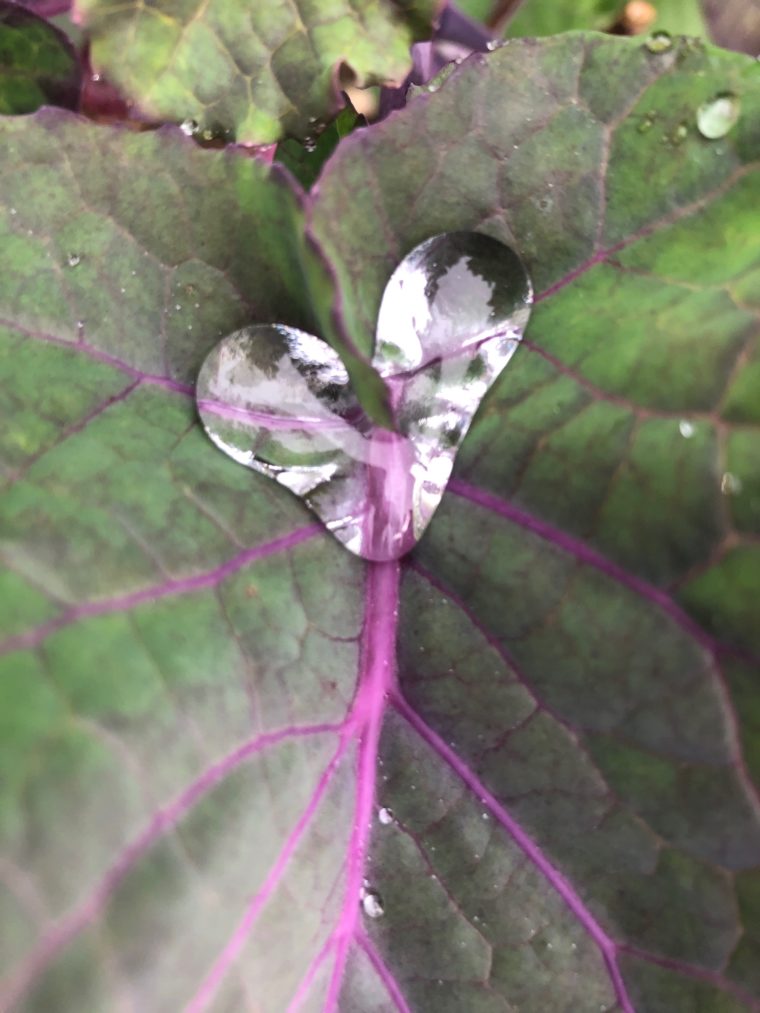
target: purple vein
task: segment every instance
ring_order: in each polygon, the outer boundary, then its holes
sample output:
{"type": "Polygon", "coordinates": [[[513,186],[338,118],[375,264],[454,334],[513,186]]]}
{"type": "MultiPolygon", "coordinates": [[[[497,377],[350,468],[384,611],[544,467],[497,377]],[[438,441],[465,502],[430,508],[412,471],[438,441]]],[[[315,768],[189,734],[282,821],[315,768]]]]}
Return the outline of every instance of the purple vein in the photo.
{"type": "Polygon", "coordinates": [[[95,419],[104,413],[111,407],[125,400],[143,382],[139,379],[135,379],[119,392],[110,396],[97,405],[79,420],[64,428],[54,442],[27,458],[19,468],[8,477],[5,484],[9,485],[17,481],[25,475],[34,463],[84,429],[95,419]]]}
{"type": "Polygon", "coordinates": [[[538,708],[569,730],[572,734],[576,734],[578,729],[555,711],[538,696],[534,687],[524,673],[514,657],[492,632],[485,626],[473,610],[456,592],[441,581],[417,560],[412,555],[407,562],[407,567],[453,604],[466,618],[472,626],[484,639],[489,646],[499,657],[516,681],[525,688],[538,708]]]}
{"type": "Polygon", "coordinates": [[[77,352],[91,359],[113,367],[145,384],[154,385],[173,392],[190,396],[194,395],[194,386],[177,381],[165,376],[146,372],[82,340],[70,340],[46,333],[25,328],[15,322],[0,318],[0,325],[31,339],[51,344],[77,352]]]}
{"type": "Polygon", "coordinates": [[[642,961],[651,963],[684,976],[708,983],[719,989],[732,995],[753,1011],[760,1011],[760,1002],[757,998],[738,985],[719,974],[710,970],[681,962],[680,960],[650,953],[628,944],[619,944],[619,950],[642,961]]]}
{"type": "Polygon", "coordinates": [[[360,739],[355,810],[350,840],[344,905],[330,939],[336,950],[335,964],[325,1002],[325,1013],[332,1013],[336,1009],[349,948],[358,928],[360,894],[373,812],[378,748],[386,702],[395,680],[395,654],[399,601],[400,564],[395,561],[369,564],[367,570],[364,625],[359,686],[350,719],[360,739]]]}
{"type": "Polygon", "coordinates": [[[377,951],[371,940],[363,931],[357,934],[357,943],[364,952],[384,985],[388,994],[394,1003],[399,1013],[412,1013],[398,983],[377,951]]]}
{"type": "Polygon", "coordinates": [[[757,167],[753,162],[738,168],[720,184],[716,188],[690,204],[679,208],[657,220],[646,224],[621,241],[605,249],[599,250],[585,261],[536,296],[535,303],[542,302],[570,284],[592,268],[604,262],[610,257],[636,242],[697,212],[710,202],[729,190],[738,180],[757,167]]]}
{"type": "Polygon", "coordinates": [[[66,610],[59,615],[31,630],[11,637],[0,643],[0,656],[18,650],[34,648],[55,632],[78,621],[133,608],[141,604],[163,598],[191,593],[214,587],[226,578],[251,563],[266,557],[287,551],[321,532],[323,528],[317,524],[310,524],[265,544],[246,549],[214,569],[190,577],[172,580],[120,596],[81,604],[66,610]]]}
{"type": "Polygon", "coordinates": [[[567,906],[600,950],[615,991],[618,1002],[624,1013],[635,1013],[617,962],[617,945],[601,927],[570,883],[551,863],[536,843],[510,815],[504,807],[476,775],[462,760],[425,722],[395,690],[391,702],[400,715],[441,758],[470,790],[487,806],[495,820],[503,827],[523,853],[542,875],[552,889],[563,899],[567,906]]]}
{"type": "Polygon", "coordinates": [[[141,833],[128,844],[106,872],[88,898],[57,922],[43,938],[16,975],[3,986],[0,1009],[10,1009],[41,974],[61,950],[97,919],[125,877],[141,857],[177,824],[182,817],[206,794],[243,763],[263,751],[289,739],[314,735],[340,732],[343,726],[324,723],[299,727],[295,726],[259,735],[249,740],[206,769],[172,801],[158,810],[141,833]]]}
{"type": "Polygon", "coordinates": [[[232,965],[237,959],[248,940],[256,920],[272,894],[280,883],[292,856],[312,819],[347,748],[348,737],[344,735],[328,766],[322,774],[309,802],[293,828],[263,884],[251,901],[226,945],[203,980],[196,993],[185,1007],[185,1013],[201,1013],[212,1003],[223,980],[232,965]]]}
{"type": "Polygon", "coordinates": [[[452,493],[500,516],[538,536],[574,558],[582,564],[593,568],[660,608],[675,622],[707,650],[714,654],[730,652],[738,655],[742,652],[722,644],[708,634],[675,603],[668,593],[631,574],[586,544],[532,515],[526,513],[511,503],[459,479],[451,479],[447,488],[452,493]]]}

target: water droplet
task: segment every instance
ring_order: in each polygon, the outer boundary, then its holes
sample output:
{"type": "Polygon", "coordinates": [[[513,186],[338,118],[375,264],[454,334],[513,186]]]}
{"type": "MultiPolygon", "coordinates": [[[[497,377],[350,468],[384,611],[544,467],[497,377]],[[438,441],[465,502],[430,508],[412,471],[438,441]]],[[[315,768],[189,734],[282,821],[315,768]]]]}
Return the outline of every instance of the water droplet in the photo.
{"type": "Polygon", "coordinates": [[[101,74],[96,72],[91,75],[91,80],[96,83],[101,81],[101,74]]]}
{"type": "Polygon", "coordinates": [[[377,891],[363,887],[360,893],[361,906],[364,914],[373,919],[377,919],[383,916],[385,911],[382,899],[377,891]]]}
{"type": "Polygon", "coordinates": [[[700,134],[707,139],[713,140],[723,138],[738,121],[740,112],[740,101],[737,96],[729,92],[723,92],[701,105],[697,111],[696,122],[700,134]]]}
{"type": "Polygon", "coordinates": [[[175,303],[175,311],[180,311],[182,307],[181,308],[181,304],[177,303],[176,305],[175,303]]]}
{"type": "Polygon", "coordinates": [[[310,136],[305,138],[303,144],[304,148],[307,152],[311,153],[315,151],[317,147],[317,139],[310,136]]]}
{"type": "Polygon", "coordinates": [[[17,214],[17,209],[13,207],[11,207],[10,210],[10,215],[12,216],[16,216],[17,214]]]}
{"type": "Polygon", "coordinates": [[[194,119],[188,118],[183,121],[180,125],[180,131],[187,136],[193,136],[198,132],[199,124],[194,119]]]}
{"type": "Polygon", "coordinates": [[[674,129],[670,139],[674,145],[679,145],[685,140],[688,135],[688,125],[681,121],[674,129]]]}
{"type": "Polygon", "coordinates": [[[656,118],[656,114],[650,113],[641,118],[638,124],[637,129],[639,133],[646,133],[651,129],[655,122],[656,118]]]}
{"type": "Polygon", "coordinates": [[[67,257],[67,262],[70,267],[75,267],[79,265],[81,261],[81,255],[76,253],[70,252],[67,257]]]}
{"type": "Polygon", "coordinates": [[[738,495],[742,490],[743,484],[740,478],[731,472],[726,472],[722,475],[720,488],[723,495],[738,495]]]}
{"type": "Polygon", "coordinates": [[[490,818],[489,813],[485,812],[481,813],[481,817],[484,821],[488,821],[490,818]]]}
{"type": "Polygon", "coordinates": [[[679,423],[679,431],[682,437],[689,439],[694,435],[695,429],[694,425],[689,420],[681,420],[679,423]]]}
{"type": "Polygon", "coordinates": [[[211,439],[236,461],[279,482],[304,500],[342,544],[357,555],[374,560],[396,559],[410,550],[425,531],[442,497],[458,450],[480,401],[517,349],[530,313],[533,287],[515,251],[482,234],[459,232],[433,237],[414,249],[394,271],[381,301],[373,366],[384,383],[394,417],[395,431],[374,426],[364,413],[350,385],[345,366],[332,348],[319,338],[280,324],[250,326],[227,337],[209,354],[197,379],[198,412],[211,439]]]}
{"type": "Polygon", "coordinates": [[[656,31],[646,39],[645,45],[648,51],[654,54],[660,54],[669,51],[673,45],[673,41],[671,35],[665,31],[656,31]]]}
{"type": "Polygon", "coordinates": [[[385,807],[381,807],[378,812],[378,820],[383,825],[388,825],[394,823],[394,815],[392,809],[385,807]]]}
{"type": "Polygon", "coordinates": [[[501,40],[491,39],[486,43],[486,47],[489,52],[492,52],[499,48],[501,44],[501,40]]]}

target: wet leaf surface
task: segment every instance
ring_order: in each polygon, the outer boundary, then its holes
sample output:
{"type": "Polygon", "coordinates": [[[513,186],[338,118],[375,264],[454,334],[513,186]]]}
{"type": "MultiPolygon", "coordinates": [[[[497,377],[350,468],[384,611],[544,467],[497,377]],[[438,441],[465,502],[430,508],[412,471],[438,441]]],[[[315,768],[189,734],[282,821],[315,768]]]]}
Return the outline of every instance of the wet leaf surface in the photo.
{"type": "Polygon", "coordinates": [[[758,609],[758,253],[752,214],[758,203],[758,87],[755,61],[680,42],[659,55],[637,42],[581,36],[509,46],[462,64],[437,91],[341,145],[308,201],[238,152],[201,151],[175,131],[136,136],[53,112],[3,122],[0,299],[3,368],[2,643],[0,694],[3,974],[18,1009],[259,1009],[450,1011],[721,1013],[760,1008],[758,609]],[[419,548],[399,563],[364,564],[340,548],[286,491],[226,459],[205,438],[194,412],[192,379],[218,337],[246,324],[281,320],[369,355],[382,292],[399,259],[431,234],[473,228],[511,242],[527,261],[538,300],[521,348],[478,412],[439,510],[419,548]],[[741,96],[741,116],[724,138],[709,141],[697,131],[697,108],[723,90],[741,96]]]}

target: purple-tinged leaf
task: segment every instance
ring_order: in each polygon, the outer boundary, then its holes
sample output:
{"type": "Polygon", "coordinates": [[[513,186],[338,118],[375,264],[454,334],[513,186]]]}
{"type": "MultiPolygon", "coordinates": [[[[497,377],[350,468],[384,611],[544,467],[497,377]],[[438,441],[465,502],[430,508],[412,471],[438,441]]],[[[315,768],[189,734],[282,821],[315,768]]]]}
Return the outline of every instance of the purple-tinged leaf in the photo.
{"type": "Polygon", "coordinates": [[[239,152],[201,151],[171,131],[139,136],[48,112],[3,122],[0,301],[4,360],[2,450],[7,484],[0,499],[4,644],[0,671],[3,976],[19,1010],[264,1010],[573,1013],[730,1013],[760,1009],[757,608],[758,253],[753,214],[758,202],[759,89],[755,62],[682,41],[658,55],[637,42],[576,35],[544,42],[520,42],[462,64],[439,90],[342,143],[307,202],[239,152]],[[364,564],[341,549],[285,490],[222,457],[206,439],[193,412],[192,380],[218,338],[244,325],[279,320],[370,356],[383,289],[399,260],[431,234],[473,228],[510,242],[525,258],[539,295],[525,339],[473,422],[444,500],[417,550],[400,563],[364,564]],[[718,141],[699,135],[696,110],[726,90],[742,98],[739,121],[718,141]]]}
{"type": "Polygon", "coordinates": [[[0,114],[8,115],[29,113],[47,104],[74,109],[78,107],[82,75],[79,59],[67,37],[55,27],[33,12],[18,4],[1,0],[0,5],[0,114]]]}

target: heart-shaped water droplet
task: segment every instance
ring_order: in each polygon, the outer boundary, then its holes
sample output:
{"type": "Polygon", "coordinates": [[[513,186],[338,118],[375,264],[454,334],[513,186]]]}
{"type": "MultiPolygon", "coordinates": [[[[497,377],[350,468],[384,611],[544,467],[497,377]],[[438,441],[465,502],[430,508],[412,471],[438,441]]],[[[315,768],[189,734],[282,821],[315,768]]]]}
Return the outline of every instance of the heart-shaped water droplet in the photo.
{"type": "Polygon", "coordinates": [[[381,301],[373,366],[386,383],[396,431],[381,428],[368,420],[351,388],[347,372],[336,352],[319,338],[280,324],[255,325],[229,335],[208,355],[198,377],[197,394],[199,412],[210,438],[236,461],[269,476],[302,498],[337,538],[355,554],[376,561],[397,558],[412,549],[428,525],[446,487],[459,446],[484,395],[515,352],[529,316],[533,289],[523,264],[513,249],[480,233],[456,232],[433,237],[414,249],[394,271],[381,301]]]}

